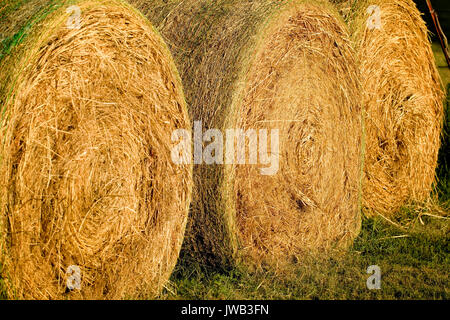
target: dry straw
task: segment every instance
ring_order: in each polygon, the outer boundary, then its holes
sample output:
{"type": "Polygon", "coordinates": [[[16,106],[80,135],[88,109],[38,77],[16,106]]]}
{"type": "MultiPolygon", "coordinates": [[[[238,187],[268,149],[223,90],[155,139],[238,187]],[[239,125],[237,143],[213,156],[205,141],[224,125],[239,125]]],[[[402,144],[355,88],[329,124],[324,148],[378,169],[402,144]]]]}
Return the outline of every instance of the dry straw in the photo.
{"type": "Polygon", "coordinates": [[[191,118],[203,121],[204,130],[214,128],[224,130],[230,128],[280,130],[280,161],[278,174],[262,176],[259,169],[265,165],[195,165],[194,170],[194,195],[184,247],[185,258],[193,257],[214,265],[228,266],[240,261],[253,268],[263,265],[279,266],[302,259],[303,254],[344,246],[351,242],[359,230],[358,192],[359,188],[361,119],[358,73],[345,24],[330,5],[322,1],[244,1],[240,0],[204,1],[195,0],[173,1],[148,1],[132,0],[155,24],[170,47],[183,80],[191,118]]]}
{"type": "Polygon", "coordinates": [[[443,113],[443,93],[440,86],[440,79],[435,64],[426,26],[417,8],[412,0],[372,0],[370,1],[357,1],[349,16],[351,26],[360,64],[361,80],[364,91],[363,103],[366,114],[365,126],[366,138],[365,164],[363,186],[363,204],[368,215],[376,213],[392,215],[405,203],[425,200],[429,195],[435,180],[435,172],[439,147],[443,113]]]}
{"type": "Polygon", "coordinates": [[[1,256],[2,276],[7,283],[10,298],[64,299],[69,298],[124,298],[138,295],[153,296],[159,292],[171,273],[179,254],[184,233],[192,185],[191,166],[174,166],[170,160],[171,133],[174,129],[190,127],[180,80],[168,50],[157,32],[143,16],[128,5],[119,0],[33,1],[5,1],[0,7],[0,32],[3,36],[0,66],[0,104],[2,109],[0,167],[1,256]],[[79,266],[81,273],[81,290],[67,291],[67,280],[77,287],[77,274],[67,275],[70,265],[79,266]],[[81,13],[80,29],[76,28],[76,21],[67,22],[77,11],[65,12],[70,5],[77,5],[81,13]]]}

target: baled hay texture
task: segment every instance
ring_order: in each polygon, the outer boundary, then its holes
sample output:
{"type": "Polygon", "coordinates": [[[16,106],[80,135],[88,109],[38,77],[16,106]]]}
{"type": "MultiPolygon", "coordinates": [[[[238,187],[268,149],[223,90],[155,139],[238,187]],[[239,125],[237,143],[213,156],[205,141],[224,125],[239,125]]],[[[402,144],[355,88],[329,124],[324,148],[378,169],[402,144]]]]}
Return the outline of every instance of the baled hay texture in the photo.
{"type": "Polygon", "coordinates": [[[353,6],[355,2],[355,0],[329,0],[329,2],[333,4],[337,9],[341,15],[346,21],[348,17],[348,16],[352,11],[353,6]]]}
{"type": "Polygon", "coordinates": [[[443,95],[440,85],[439,75],[436,68],[426,26],[412,0],[378,0],[374,1],[360,1],[352,17],[353,35],[358,52],[364,95],[364,107],[366,114],[365,126],[366,138],[365,163],[363,189],[363,204],[368,215],[378,213],[392,215],[404,204],[411,201],[423,201],[429,196],[435,177],[443,112],[443,95]],[[374,28],[377,19],[372,20],[372,24],[367,22],[370,17],[376,18],[376,11],[366,12],[369,5],[379,6],[381,29],[374,28]]]}
{"type": "Polygon", "coordinates": [[[307,252],[348,244],[359,231],[358,191],[359,187],[361,118],[357,69],[344,23],[337,18],[338,14],[328,5],[322,2],[302,1],[169,1],[142,1],[131,1],[154,21],[173,52],[183,80],[192,120],[202,120],[204,129],[216,128],[224,132],[228,128],[256,129],[275,129],[280,129],[280,158],[279,171],[274,175],[261,176],[260,169],[268,165],[195,165],[194,170],[194,197],[183,252],[198,258],[207,263],[224,266],[241,261],[252,268],[265,264],[280,266],[295,259],[307,252]]]}
{"type": "Polygon", "coordinates": [[[27,1],[19,7],[17,0],[3,5],[0,32],[9,36],[3,41],[4,57],[0,63],[2,120],[1,182],[2,246],[1,250],[4,275],[8,283],[10,297],[47,299],[86,298],[123,298],[143,294],[154,297],[159,292],[171,273],[179,254],[184,234],[192,185],[191,166],[173,166],[170,156],[171,132],[177,128],[190,127],[180,80],[168,50],[158,34],[142,15],[121,1],[83,0],[79,1],[27,1]],[[68,29],[65,24],[71,13],[65,13],[68,5],[77,5],[82,11],[81,29],[68,29]],[[81,289],[66,293],[67,278],[76,279],[76,275],[71,276],[66,272],[71,265],[79,266],[81,273],[81,289]],[[21,39],[12,45],[10,39],[21,39]]]}

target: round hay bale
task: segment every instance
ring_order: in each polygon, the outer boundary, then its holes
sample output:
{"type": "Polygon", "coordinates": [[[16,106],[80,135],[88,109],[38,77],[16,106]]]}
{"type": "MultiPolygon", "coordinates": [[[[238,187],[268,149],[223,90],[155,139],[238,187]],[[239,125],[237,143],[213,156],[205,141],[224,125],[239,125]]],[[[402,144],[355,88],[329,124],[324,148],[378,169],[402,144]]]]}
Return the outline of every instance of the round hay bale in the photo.
{"type": "Polygon", "coordinates": [[[10,298],[64,299],[68,298],[113,299],[143,295],[151,297],[159,293],[171,273],[179,255],[185,228],[192,187],[192,165],[174,165],[171,160],[171,132],[176,129],[190,127],[180,79],[170,53],[160,36],[144,16],[120,0],[32,1],[5,1],[0,10],[0,32],[3,36],[0,66],[0,103],[2,107],[0,168],[1,190],[0,210],[2,219],[1,240],[1,262],[10,298]]]}
{"type": "Polygon", "coordinates": [[[377,214],[392,215],[406,202],[423,201],[428,197],[434,183],[441,132],[443,112],[443,93],[440,86],[441,82],[436,68],[426,25],[412,0],[376,0],[374,1],[359,1],[350,16],[350,21],[361,70],[361,83],[364,91],[363,102],[365,113],[365,156],[363,188],[363,205],[367,215],[377,214]]]}
{"type": "MultiPolygon", "coordinates": [[[[262,164],[260,153],[257,165],[251,165],[247,151],[246,164],[220,163],[194,165],[194,194],[183,252],[185,258],[195,257],[195,261],[226,267],[240,262],[252,268],[264,265],[281,266],[299,259],[307,252],[327,250],[348,244],[359,231],[360,219],[358,205],[361,153],[361,116],[358,74],[345,24],[330,5],[321,1],[197,1],[146,1],[132,0],[155,24],[170,47],[183,80],[191,119],[202,122],[203,130],[217,129],[224,134],[228,129],[255,130],[262,140],[261,130],[267,129],[268,141],[275,130],[279,130],[279,148],[272,153],[271,142],[267,141],[268,155],[279,157],[279,167],[273,175],[260,173],[270,165],[262,164]]],[[[237,141],[227,140],[226,144],[237,145],[237,141]]],[[[250,147],[250,139],[245,139],[245,146],[250,147]]]]}

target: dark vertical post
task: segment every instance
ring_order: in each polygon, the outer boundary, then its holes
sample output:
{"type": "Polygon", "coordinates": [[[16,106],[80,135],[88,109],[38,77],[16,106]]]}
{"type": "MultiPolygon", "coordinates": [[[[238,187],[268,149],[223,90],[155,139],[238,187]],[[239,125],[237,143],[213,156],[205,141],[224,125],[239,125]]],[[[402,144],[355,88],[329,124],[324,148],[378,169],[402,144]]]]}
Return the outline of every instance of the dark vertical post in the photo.
{"type": "Polygon", "coordinates": [[[431,0],[426,0],[429,10],[439,38],[441,45],[443,51],[447,62],[447,64],[450,68],[450,54],[449,52],[447,39],[441,27],[437,14],[433,8],[431,2],[431,0]]]}

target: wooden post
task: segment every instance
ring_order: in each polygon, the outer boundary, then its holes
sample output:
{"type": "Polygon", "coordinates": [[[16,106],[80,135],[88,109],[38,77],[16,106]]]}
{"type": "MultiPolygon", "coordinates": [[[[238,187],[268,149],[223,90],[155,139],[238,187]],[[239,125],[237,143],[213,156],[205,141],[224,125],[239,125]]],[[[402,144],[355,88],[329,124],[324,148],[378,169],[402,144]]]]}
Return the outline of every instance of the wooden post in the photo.
{"type": "Polygon", "coordinates": [[[439,38],[441,46],[447,62],[447,64],[450,68],[450,54],[447,39],[441,27],[437,14],[433,8],[431,2],[431,0],[426,0],[429,10],[439,38]]]}

